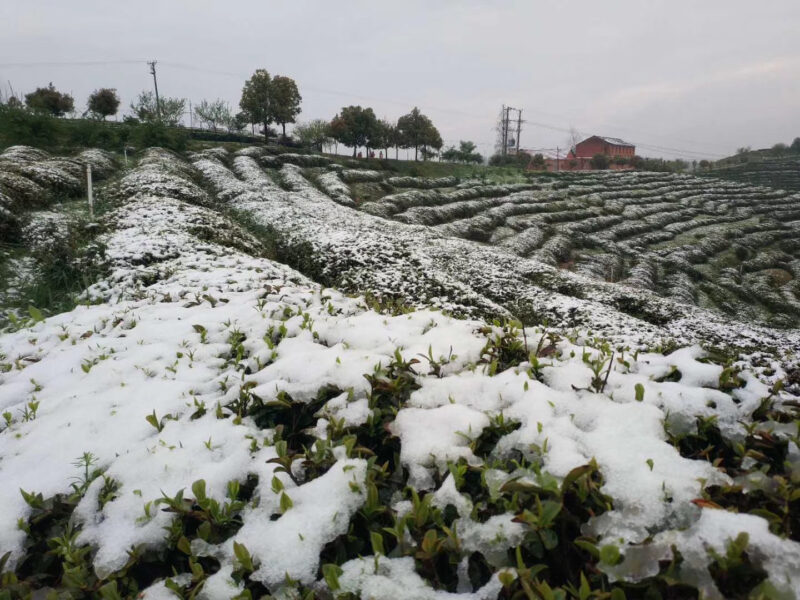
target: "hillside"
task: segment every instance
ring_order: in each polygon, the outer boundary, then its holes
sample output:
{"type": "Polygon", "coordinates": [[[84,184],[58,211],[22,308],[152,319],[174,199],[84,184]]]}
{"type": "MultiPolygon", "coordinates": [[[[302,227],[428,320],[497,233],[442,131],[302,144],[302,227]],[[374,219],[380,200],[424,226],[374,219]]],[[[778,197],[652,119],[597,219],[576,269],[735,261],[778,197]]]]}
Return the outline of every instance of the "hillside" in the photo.
{"type": "Polygon", "coordinates": [[[710,174],[711,176],[749,184],[767,186],[779,189],[794,191],[800,191],[800,156],[796,153],[775,153],[771,151],[755,151],[732,157],[715,163],[714,169],[710,174]]]}
{"type": "MultiPolygon", "coordinates": [[[[284,260],[330,285],[413,303],[432,304],[460,314],[515,317],[529,324],[583,325],[612,336],[615,330],[653,332],[694,340],[682,327],[696,306],[722,309],[751,324],[767,323],[784,327],[797,326],[798,309],[796,224],[800,214],[797,198],[784,192],[676,175],[644,173],[615,174],[593,173],[531,179],[528,183],[496,184],[487,181],[398,177],[386,172],[313,163],[304,169],[273,156],[233,156],[219,150],[193,155],[193,164],[232,209],[281,233],[284,260]],[[270,194],[270,202],[263,202],[251,185],[266,176],[270,183],[287,187],[293,194],[270,194]]],[[[723,322],[709,316],[696,320],[706,339],[725,334],[723,322]]]]}
{"type": "Polygon", "coordinates": [[[0,155],[5,226],[18,240],[2,264],[27,264],[31,279],[51,281],[43,270],[44,241],[64,239],[62,263],[92,267],[76,308],[46,318],[35,307],[25,316],[26,286],[3,303],[15,315],[0,340],[0,481],[0,592],[15,598],[52,589],[71,597],[214,598],[473,598],[574,598],[791,597],[800,594],[800,491],[798,278],[798,197],[785,192],[724,181],[652,173],[590,174],[517,180],[411,176],[281,150],[213,148],[181,155],[156,148],[145,150],[128,168],[96,151],[63,159],[18,146],[0,155]],[[89,161],[104,169],[96,223],[77,205],[82,184],[62,189],[60,175],[89,161]]]}

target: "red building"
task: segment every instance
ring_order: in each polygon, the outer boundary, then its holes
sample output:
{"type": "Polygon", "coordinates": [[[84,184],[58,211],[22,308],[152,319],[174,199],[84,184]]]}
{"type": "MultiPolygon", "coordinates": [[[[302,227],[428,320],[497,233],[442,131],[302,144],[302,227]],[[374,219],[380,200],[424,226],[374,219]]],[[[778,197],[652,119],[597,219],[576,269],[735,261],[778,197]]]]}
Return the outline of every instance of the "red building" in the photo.
{"type": "Polygon", "coordinates": [[[570,151],[567,158],[591,158],[597,154],[603,154],[611,158],[619,157],[632,158],[635,154],[635,146],[618,138],[605,137],[601,136],[592,136],[575,145],[574,149],[570,151]]]}
{"type": "MultiPolygon", "coordinates": [[[[593,170],[591,163],[592,158],[599,153],[611,159],[608,170],[627,170],[633,168],[628,164],[617,164],[613,159],[617,158],[632,159],[635,155],[635,146],[618,138],[599,136],[592,136],[580,142],[564,156],[546,157],[543,170],[552,171],[572,171],[593,170]]],[[[530,169],[537,169],[531,165],[530,169]]]]}

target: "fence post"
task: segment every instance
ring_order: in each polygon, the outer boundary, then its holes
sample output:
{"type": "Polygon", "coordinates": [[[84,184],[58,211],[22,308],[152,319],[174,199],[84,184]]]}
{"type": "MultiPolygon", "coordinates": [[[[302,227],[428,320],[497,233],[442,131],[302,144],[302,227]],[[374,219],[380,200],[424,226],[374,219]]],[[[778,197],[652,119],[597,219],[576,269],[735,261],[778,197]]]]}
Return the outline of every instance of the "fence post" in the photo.
{"type": "Polygon", "coordinates": [[[87,192],[89,208],[90,218],[94,219],[93,200],[92,173],[90,163],[86,165],[87,187],[87,192]]]}

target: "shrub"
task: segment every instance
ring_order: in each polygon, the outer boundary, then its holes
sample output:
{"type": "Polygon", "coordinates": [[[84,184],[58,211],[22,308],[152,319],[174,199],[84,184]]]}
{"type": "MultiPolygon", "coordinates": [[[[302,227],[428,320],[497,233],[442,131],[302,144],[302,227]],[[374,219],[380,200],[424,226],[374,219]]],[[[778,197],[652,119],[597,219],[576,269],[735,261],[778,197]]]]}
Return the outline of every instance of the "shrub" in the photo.
{"type": "Polygon", "coordinates": [[[518,154],[506,154],[508,155],[496,154],[489,159],[489,164],[492,166],[516,166],[522,168],[526,168],[532,159],[530,154],[521,150],[518,154]]]}
{"type": "Polygon", "coordinates": [[[598,153],[593,156],[590,162],[591,166],[595,169],[600,170],[604,170],[608,169],[609,165],[609,159],[606,155],[598,153]]]}
{"type": "Polygon", "coordinates": [[[774,153],[781,154],[786,153],[790,147],[786,145],[788,144],[781,143],[777,143],[773,145],[772,150],[774,153]]]}
{"type": "Polygon", "coordinates": [[[22,108],[6,105],[0,105],[0,141],[8,145],[21,144],[46,145],[57,137],[62,128],[62,124],[47,113],[29,111],[22,108]]]}
{"type": "MultiPolygon", "coordinates": [[[[542,153],[538,153],[533,156],[531,163],[531,167],[538,169],[546,169],[546,162],[544,157],[542,153]]],[[[575,162],[574,160],[570,162],[575,162]]]]}
{"type": "Polygon", "coordinates": [[[144,148],[156,146],[166,148],[177,151],[185,150],[188,137],[185,131],[173,128],[169,128],[161,123],[155,122],[147,122],[138,125],[131,131],[131,141],[133,145],[140,148],[144,148]]]}
{"type": "Polygon", "coordinates": [[[123,130],[127,133],[127,126],[123,126],[116,130],[102,122],[82,119],[70,124],[68,136],[68,140],[70,144],[89,147],[112,148],[116,149],[125,142],[119,137],[123,130]]]}

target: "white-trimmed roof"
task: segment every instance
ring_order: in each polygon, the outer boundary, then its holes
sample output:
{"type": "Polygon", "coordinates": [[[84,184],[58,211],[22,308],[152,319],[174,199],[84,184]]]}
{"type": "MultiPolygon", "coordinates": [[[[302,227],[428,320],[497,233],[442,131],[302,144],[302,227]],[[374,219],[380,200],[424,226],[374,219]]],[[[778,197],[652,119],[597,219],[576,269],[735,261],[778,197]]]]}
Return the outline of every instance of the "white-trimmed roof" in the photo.
{"type": "Polygon", "coordinates": [[[622,146],[635,147],[634,144],[629,143],[619,138],[600,136],[596,136],[608,143],[614,145],[618,146],[622,146]]]}

